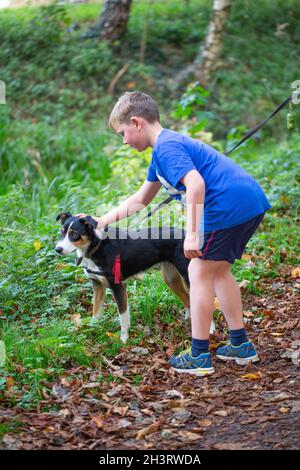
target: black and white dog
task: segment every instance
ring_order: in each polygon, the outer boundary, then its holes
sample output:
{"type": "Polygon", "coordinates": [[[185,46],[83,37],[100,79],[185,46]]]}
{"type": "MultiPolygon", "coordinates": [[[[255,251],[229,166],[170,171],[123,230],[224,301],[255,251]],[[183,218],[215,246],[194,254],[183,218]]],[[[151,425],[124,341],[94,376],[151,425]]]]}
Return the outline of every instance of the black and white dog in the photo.
{"type": "Polygon", "coordinates": [[[84,268],[86,275],[92,280],[94,293],[93,304],[93,316],[99,319],[102,311],[106,287],[110,288],[117,304],[121,327],[121,339],[125,342],[128,338],[128,331],[130,324],[130,316],[126,288],[124,281],[128,278],[148,269],[155,265],[160,263],[164,281],[169,287],[182,301],[188,318],[190,304],[188,291],[189,287],[188,270],[189,261],[183,254],[184,231],[176,228],[167,228],[143,229],[139,231],[129,231],[110,227],[100,231],[96,230],[97,222],[89,216],[83,217],[73,216],[69,213],[61,213],[56,218],[62,222],[62,237],[55,247],[57,253],[64,255],[77,251],[77,264],[81,264],[84,268]]]}

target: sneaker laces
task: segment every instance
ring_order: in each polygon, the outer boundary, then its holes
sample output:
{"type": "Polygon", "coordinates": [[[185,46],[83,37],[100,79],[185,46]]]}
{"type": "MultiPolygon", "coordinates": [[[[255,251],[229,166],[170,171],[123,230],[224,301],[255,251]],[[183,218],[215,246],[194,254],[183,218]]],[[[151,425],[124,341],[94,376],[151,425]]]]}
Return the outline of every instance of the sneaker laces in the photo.
{"type": "Polygon", "coordinates": [[[191,347],[188,347],[188,348],[184,350],[180,353],[176,356],[179,357],[180,357],[187,353],[189,353],[191,356],[191,347]]]}

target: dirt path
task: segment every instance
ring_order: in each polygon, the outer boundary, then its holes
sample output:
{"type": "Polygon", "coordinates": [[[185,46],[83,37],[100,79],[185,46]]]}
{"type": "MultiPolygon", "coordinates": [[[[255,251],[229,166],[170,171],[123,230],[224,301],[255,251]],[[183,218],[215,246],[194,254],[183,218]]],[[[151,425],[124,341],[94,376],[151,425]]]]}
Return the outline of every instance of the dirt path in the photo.
{"type": "MultiPolygon", "coordinates": [[[[258,349],[261,360],[258,366],[250,365],[246,368],[214,360],[216,374],[205,378],[177,375],[167,368],[166,351],[170,354],[175,346],[167,343],[164,348],[151,342],[151,338],[142,346],[149,351],[126,349],[108,364],[103,374],[110,375],[113,381],[96,382],[99,371],[83,368],[70,369],[58,383],[45,383],[44,398],[35,412],[0,407],[0,424],[19,420],[18,432],[5,434],[1,449],[157,449],[198,449],[300,449],[299,416],[300,407],[299,386],[300,323],[299,318],[299,282],[291,276],[291,268],[286,268],[279,279],[264,280],[265,296],[245,296],[245,309],[248,323],[247,327],[258,349]],[[138,385],[134,385],[136,375],[143,381],[138,385]],[[45,407],[54,407],[56,411],[44,412],[45,407]]],[[[224,337],[219,333],[213,336],[213,348],[224,337]]],[[[160,324],[162,340],[168,328],[173,326],[160,324]]],[[[220,320],[219,331],[224,326],[220,320]]]]}

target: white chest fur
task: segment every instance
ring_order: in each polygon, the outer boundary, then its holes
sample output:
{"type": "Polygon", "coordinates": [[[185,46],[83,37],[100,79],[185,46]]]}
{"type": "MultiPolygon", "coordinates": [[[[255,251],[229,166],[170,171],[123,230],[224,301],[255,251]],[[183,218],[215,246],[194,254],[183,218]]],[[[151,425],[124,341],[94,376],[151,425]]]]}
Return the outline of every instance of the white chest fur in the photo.
{"type": "Polygon", "coordinates": [[[91,259],[87,258],[84,257],[81,264],[87,277],[91,279],[94,279],[102,282],[103,283],[107,283],[106,278],[107,277],[103,276],[101,267],[97,266],[91,259]],[[93,272],[88,272],[88,271],[92,271],[93,272]],[[99,274],[96,273],[99,272],[99,274]]]}

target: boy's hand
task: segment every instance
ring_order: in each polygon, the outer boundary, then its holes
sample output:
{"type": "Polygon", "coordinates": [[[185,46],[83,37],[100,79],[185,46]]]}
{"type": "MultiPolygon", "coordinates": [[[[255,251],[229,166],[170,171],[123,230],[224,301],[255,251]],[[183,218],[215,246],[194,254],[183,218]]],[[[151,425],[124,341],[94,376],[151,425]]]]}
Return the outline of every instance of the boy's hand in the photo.
{"type": "Polygon", "coordinates": [[[184,254],[186,258],[190,259],[198,257],[202,255],[202,253],[199,249],[200,242],[199,235],[198,233],[187,233],[185,239],[183,249],[184,247],[184,254]]]}
{"type": "Polygon", "coordinates": [[[101,227],[103,226],[99,226],[100,217],[99,219],[99,217],[91,216],[86,215],[88,214],[83,213],[79,213],[74,216],[76,217],[90,217],[95,220],[98,224],[97,229],[103,228],[101,227]]]}

